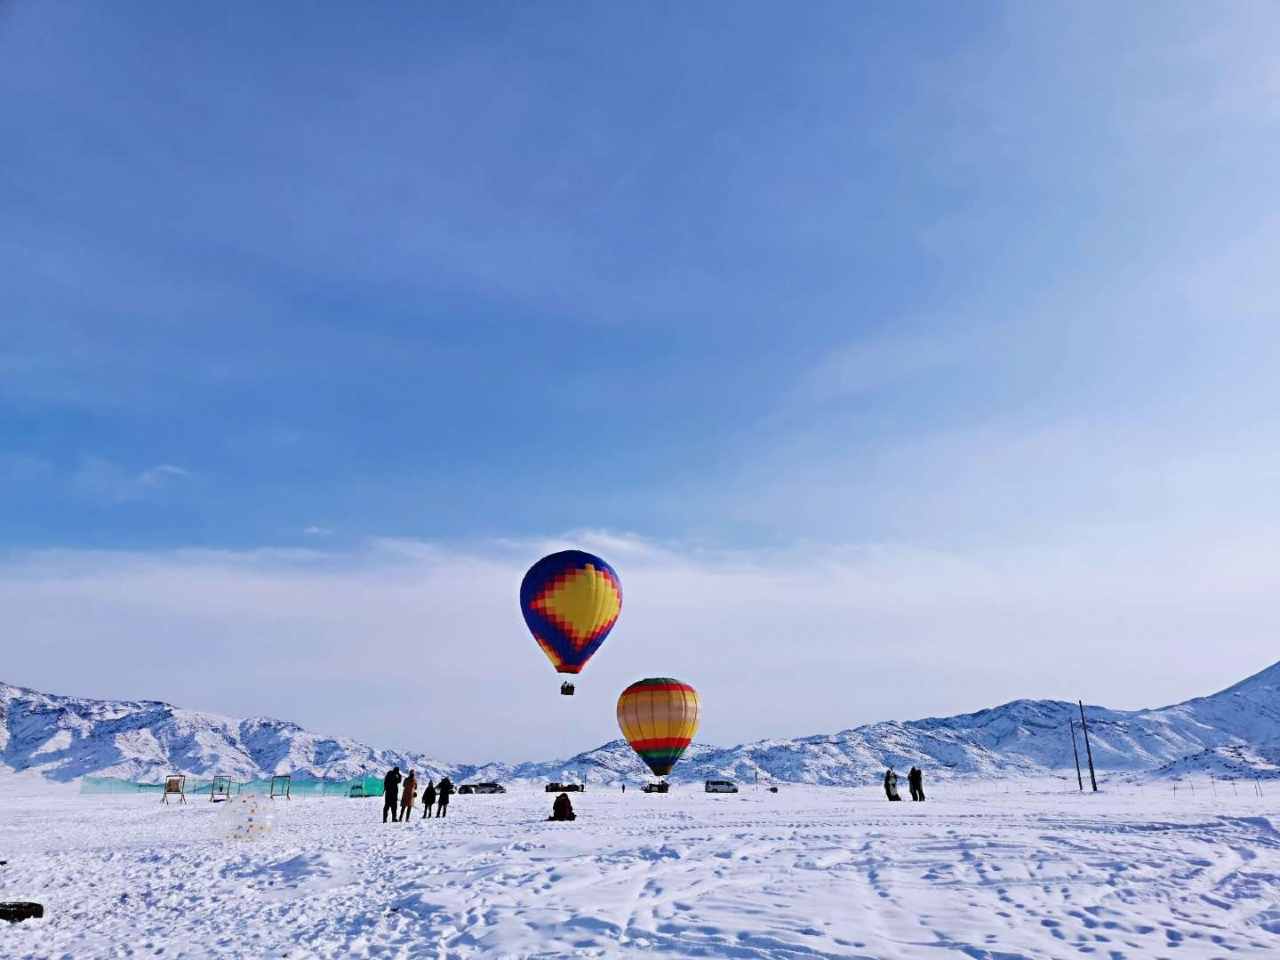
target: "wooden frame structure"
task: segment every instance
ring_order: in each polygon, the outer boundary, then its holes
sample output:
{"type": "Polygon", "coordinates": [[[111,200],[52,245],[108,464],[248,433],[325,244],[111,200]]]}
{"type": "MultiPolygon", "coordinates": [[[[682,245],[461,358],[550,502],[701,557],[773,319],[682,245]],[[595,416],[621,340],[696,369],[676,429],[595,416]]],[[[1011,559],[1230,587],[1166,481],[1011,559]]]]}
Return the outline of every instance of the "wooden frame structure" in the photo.
{"type": "Polygon", "coordinates": [[[162,796],[162,803],[168,803],[168,797],[171,795],[177,796],[182,804],[186,804],[185,789],[185,775],[178,774],[170,775],[165,778],[164,789],[162,796]]]}
{"type": "Polygon", "coordinates": [[[287,799],[291,799],[290,791],[291,789],[291,775],[277,775],[272,777],[270,788],[270,798],[273,799],[280,797],[287,799]]]}
{"type": "Polygon", "coordinates": [[[231,798],[231,779],[226,776],[215,776],[210,786],[210,802],[215,802],[229,801],[231,798]]]}

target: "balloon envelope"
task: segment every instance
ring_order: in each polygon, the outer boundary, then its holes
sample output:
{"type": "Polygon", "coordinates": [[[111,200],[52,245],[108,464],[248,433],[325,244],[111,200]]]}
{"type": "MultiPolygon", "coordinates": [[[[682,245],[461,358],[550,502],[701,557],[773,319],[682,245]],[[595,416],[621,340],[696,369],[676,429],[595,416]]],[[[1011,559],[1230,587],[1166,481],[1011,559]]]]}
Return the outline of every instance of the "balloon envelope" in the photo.
{"type": "Polygon", "coordinates": [[[700,715],[700,698],[692,686],[671,678],[648,678],[632,684],[620,695],[617,706],[618,723],[625,738],[656,776],[667,775],[684,752],[697,732],[700,715]]]}
{"type": "Polygon", "coordinates": [[[622,594],[619,578],[611,566],[597,556],[579,550],[568,550],[549,555],[536,563],[526,574],[521,584],[520,601],[525,620],[536,641],[559,673],[577,674],[604,642],[621,612],[622,594]]]}

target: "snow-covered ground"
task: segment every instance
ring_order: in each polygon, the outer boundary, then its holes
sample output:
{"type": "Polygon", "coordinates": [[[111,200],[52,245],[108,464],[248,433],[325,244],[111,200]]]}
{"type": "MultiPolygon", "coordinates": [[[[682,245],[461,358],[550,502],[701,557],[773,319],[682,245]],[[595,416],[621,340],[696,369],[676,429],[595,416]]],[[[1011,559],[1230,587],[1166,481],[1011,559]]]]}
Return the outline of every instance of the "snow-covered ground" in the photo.
{"type": "Polygon", "coordinates": [[[929,803],[889,804],[871,788],[782,787],[777,795],[746,787],[740,795],[714,796],[683,786],[665,797],[600,789],[574,798],[580,819],[574,824],[544,823],[552,798],[534,786],[516,786],[505,796],[456,796],[448,819],[382,825],[379,800],[320,799],[276,801],[274,829],[258,841],[227,840],[232,818],[225,805],[162,806],[153,798],[89,797],[35,778],[6,777],[0,816],[0,899],[36,898],[48,907],[46,919],[0,928],[0,957],[586,957],[881,958],[1280,957],[1280,789],[1226,784],[1119,786],[1095,797],[1066,791],[1061,783],[935,784],[929,803]]]}

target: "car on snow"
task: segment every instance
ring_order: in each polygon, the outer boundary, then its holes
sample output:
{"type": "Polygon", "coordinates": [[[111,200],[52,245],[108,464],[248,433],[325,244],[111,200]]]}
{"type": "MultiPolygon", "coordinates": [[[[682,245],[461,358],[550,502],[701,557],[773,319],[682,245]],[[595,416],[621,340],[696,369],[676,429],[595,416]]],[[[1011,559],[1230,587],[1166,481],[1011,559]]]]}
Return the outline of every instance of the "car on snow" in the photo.
{"type": "Polygon", "coordinates": [[[468,784],[461,786],[458,792],[461,794],[501,794],[506,793],[505,787],[498,783],[492,782],[483,782],[485,783],[468,784]]]}
{"type": "Polygon", "coordinates": [[[731,780],[706,780],[704,789],[706,793],[738,793],[738,788],[731,780]]]}
{"type": "Polygon", "coordinates": [[[585,784],[564,784],[557,782],[551,782],[545,785],[545,792],[551,793],[570,792],[585,792],[585,784]]]}
{"type": "Polygon", "coordinates": [[[655,783],[647,783],[642,788],[642,792],[647,793],[665,793],[669,792],[669,784],[663,780],[655,783]]]}

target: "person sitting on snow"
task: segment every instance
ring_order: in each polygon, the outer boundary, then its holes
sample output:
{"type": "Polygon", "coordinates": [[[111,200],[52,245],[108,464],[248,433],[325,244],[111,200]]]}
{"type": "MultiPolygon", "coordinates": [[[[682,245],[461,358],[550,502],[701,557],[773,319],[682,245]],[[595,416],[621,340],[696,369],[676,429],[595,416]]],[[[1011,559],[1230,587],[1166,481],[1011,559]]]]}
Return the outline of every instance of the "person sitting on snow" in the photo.
{"type": "Polygon", "coordinates": [[[552,821],[572,821],[576,819],[576,815],[573,810],[572,805],[567,793],[560,793],[553,803],[553,808],[552,815],[548,819],[552,821]]]}

